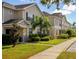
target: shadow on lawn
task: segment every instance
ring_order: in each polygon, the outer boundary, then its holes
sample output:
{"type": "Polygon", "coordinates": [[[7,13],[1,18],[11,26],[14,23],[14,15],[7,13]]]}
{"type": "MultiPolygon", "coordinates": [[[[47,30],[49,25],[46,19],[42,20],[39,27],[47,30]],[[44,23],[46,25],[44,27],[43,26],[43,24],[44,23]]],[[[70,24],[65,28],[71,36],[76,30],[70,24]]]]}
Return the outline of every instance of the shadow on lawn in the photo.
{"type": "Polygon", "coordinates": [[[8,49],[12,47],[10,47],[2,47],[2,49],[8,49]]]}

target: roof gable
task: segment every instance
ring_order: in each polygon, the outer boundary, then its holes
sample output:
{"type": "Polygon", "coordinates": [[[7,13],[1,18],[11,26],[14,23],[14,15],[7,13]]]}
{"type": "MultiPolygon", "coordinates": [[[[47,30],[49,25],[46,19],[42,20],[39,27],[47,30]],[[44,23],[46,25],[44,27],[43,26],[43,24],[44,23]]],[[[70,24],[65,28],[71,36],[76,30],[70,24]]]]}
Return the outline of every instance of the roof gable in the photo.
{"type": "Polygon", "coordinates": [[[23,8],[33,5],[33,3],[29,4],[25,4],[19,5],[15,5],[16,8],[23,8]]]}

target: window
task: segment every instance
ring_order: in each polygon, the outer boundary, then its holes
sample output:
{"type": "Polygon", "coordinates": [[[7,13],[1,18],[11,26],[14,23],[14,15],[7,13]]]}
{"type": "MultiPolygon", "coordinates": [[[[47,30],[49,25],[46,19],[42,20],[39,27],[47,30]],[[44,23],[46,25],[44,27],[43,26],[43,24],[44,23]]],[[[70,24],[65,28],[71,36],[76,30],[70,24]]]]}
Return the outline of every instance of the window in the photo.
{"type": "Polygon", "coordinates": [[[33,18],[33,14],[32,13],[28,13],[28,17],[31,18],[33,18]]]}
{"type": "Polygon", "coordinates": [[[26,20],[28,20],[28,12],[26,12],[26,20]]]}
{"type": "Polygon", "coordinates": [[[59,30],[59,34],[62,34],[62,30],[59,30]]]}
{"type": "Polygon", "coordinates": [[[29,34],[32,34],[32,28],[29,28],[29,34]]]}
{"type": "Polygon", "coordinates": [[[10,10],[10,14],[12,15],[13,14],[13,10],[10,10]]]}
{"type": "Polygon", "coordinates": [[[6,29],[6,34],[10,34],[10,30],[12,29],[6,29]]]}

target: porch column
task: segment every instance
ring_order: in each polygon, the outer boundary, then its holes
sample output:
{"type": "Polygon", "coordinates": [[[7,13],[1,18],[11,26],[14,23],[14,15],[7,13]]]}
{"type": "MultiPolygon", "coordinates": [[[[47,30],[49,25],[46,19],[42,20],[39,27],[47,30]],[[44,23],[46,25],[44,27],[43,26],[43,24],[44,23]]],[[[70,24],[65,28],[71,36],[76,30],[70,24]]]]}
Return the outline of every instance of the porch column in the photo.
{"type": "Polygon", "coordinates": [[[27,29],[25,27],[23,30],[23,38],[22,36],[23,40],[22,42],[24,43],[26,41],[27,37],[27,29]]]}
{"type": "Polygon", "coordinates": [[[23,31],[23,42],[26,42],[29,38],[29,28],[24,28],[23,31]]]}

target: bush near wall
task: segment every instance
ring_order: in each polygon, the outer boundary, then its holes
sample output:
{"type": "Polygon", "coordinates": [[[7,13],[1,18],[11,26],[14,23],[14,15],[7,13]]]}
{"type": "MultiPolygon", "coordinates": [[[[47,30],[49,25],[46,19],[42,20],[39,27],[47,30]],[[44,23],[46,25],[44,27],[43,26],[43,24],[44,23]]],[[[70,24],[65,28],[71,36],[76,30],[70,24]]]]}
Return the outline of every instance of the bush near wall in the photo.
{"type": "Polygon", "coordinates": [[[2,45],[7,45],[12,44],[12,40],[10,35],[8,34],[3,34],[2,37],[2,45]]]}
{"type": "Polygon", "coordinates": [[[29,38],[28,42],[32,42],[41,41],[49,41],[51,38],[51,36],[49,36],[42,34],[30,34],[29,36],[30,40],[29,38]]]}
{"type": "Polygon", "coordinates": [[[72,37],[76,37],[76,34],[72,34],[71,38],[72,37]]]}
{"type": "Polygon", "coordinates": [[[28,42],[33,42],[40,41],[40,38],[38,34],[30,34],[29,36],[30,40],[29,38],[28,42]]]}
{"type": "Polygon", "coordinates": [[[14,43],[15,41],[16,43],[19,38],[17,35],[15,38],[12,38],[14,37],[8,34],[3,34],[2,37],[2,45],[9,45],[14,43]]]}
{"type": "Polygon", "coordinates": [[[49,35],[46,34],[39,34],[38,33],[39,37],[44,37],[49,35]]]}
{"type": "Polygon", "coordinates": [[[67,34],[61,34],[57,37],[60,39],[65,39],[69,38],[69,35],[67,34]]]}
{"type": "Polygon", "coordinates": [[[69,37],[75,37],[76,35],[76,34],[75,30],[71,29],[68,29],[66,32],[67,35],[68,33],[69,37]]]}
{"type": "Polygon", "coordinates": [[[49,41],[50,40],[50,36],[44,36],[46,37],[42,37],[41,40],[42,41],[49,41]]]}

